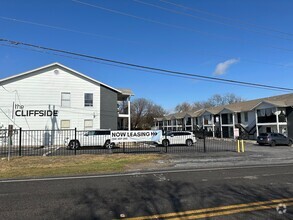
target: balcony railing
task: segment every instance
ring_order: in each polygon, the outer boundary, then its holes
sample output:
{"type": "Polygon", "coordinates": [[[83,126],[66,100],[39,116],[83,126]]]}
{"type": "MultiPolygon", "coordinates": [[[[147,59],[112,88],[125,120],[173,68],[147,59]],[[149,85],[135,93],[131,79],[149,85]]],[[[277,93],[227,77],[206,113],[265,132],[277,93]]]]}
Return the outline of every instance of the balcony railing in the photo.
{"type": "MultiPolygon", "coordinates": [[[[276,115],[273,115],[269,116],[259,116],[258,119],[258,123],[275,123],[277,122],[277,118],[276,115]]],[[[283,122],[287,122],[286,117],[285,115],[278,115],[278,121],[282,123],[283,122]]]]}
{"type": "Polygon", "coordinates": [[[119,109],[118,110],[118,114],[128,114],[128,108],[121,108],[119,109]]]}

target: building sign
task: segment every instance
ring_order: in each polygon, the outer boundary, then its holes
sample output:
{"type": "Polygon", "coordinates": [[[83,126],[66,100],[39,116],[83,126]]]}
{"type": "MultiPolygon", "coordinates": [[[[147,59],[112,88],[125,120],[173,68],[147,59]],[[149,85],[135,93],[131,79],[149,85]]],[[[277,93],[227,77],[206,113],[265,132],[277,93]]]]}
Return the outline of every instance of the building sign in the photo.
{"type": "Polygon", "coordinates": [[[58,110],[51,110],[37,109],[33,109],[25,110],[25,109],[24,105],[15,104],[14,108],[15,108],[14,112],[14,116],[17,117],[52,117],[57,117],[58,115],[58,110]]]}
{"type": "Polygon", "coordinates": [[[159,142],[161,139],[162,135],[162,131],[160,130],[142,130],[140,131],[111,131],[111,142],[143,142],[147,141],[152,142],[159,142]]]}

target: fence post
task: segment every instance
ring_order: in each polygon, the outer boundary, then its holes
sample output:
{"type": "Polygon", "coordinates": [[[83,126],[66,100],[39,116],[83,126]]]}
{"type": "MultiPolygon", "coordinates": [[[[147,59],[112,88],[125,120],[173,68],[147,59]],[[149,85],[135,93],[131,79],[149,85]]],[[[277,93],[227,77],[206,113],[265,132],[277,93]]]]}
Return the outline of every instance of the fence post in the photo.
{"type": "Polygon", "coordinates": [[[8,145],[9,148],[8,149],[8,161],[10,160],[11,154],[12,141],[13,131],[13,125],[8,125],[8,142],[9,140],[8,145]]]}
{"type": "Polygon", "coordinates": [[[77,148],[76,150],[77,142],[77,130],[75,127],[74,132],[75,132],[75,136],[74,143],[75,143],[74,147],[75,145],[74,149],[74,153],[76,156],[76,152],[77,148]]]}
{"type": "MultiPolygon", "coordinates": [[[[165,153],[168,153],[168,148],[167,150],[168,145],[167,147],[168,144],[166,144],[165,149],[165,153]]],[[[167,130],[165,130],[165,140],[167,140],[167,130]]]]}
{"type": "Polygon", "coordinates": [[[125,142],[123,142],[123,153],[125,153],[125,142]]]}
{"type": "Polygon", "coordinates": [[[203,134],[204,148],[204,153],[206,153],[206,135],[205,128],[203,128],[203,134]]]}
{"type": "Polygon", "coordinates": [[[20,128],[19,131],[19,156],[21,156],[22,144],[22,128],[20,128]]]}

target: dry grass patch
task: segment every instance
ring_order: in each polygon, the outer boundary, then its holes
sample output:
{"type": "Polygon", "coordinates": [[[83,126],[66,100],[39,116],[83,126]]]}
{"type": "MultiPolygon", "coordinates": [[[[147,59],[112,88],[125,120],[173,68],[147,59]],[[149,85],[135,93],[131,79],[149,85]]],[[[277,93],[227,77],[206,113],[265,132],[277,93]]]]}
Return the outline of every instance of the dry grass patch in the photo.
{"type": "Polygon", "coordinates": [[[156,161],[159,160],[164,159],[167,155],[150,154],[132,155],[118,154],[116,155],[87,155],[67,156],[45,157],[17,157],[13,158],[9,161],[5,158],[0,161],[0,178],[8,178],[31,177],[39,177],[50,176],[67,175],[90,174],[100,173],[119,172],[127,171],[129,169],[135,169],[136,166],[140,168],[145,165],[146,167],[152,164],[157,164],[156,161]]]}

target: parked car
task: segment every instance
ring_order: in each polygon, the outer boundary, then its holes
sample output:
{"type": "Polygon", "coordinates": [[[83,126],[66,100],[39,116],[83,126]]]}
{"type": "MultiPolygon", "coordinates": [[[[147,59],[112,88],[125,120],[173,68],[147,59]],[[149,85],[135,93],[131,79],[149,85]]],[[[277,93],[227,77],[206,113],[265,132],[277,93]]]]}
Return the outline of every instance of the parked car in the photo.
{"type": "Polygon", "coordinates": [[[197,142],[195,135],[191,132],[187,131],[167,131],[167,133],[165,134],[163,134],[162,138],[158,144],[161,144],[166,147],[167,146],[177,144],[183,144],[188,146],[192,146],[193,144],[197,142]]]}
{"type": "Polygon", "coordinates": [[[109,149],[113,148],[115,145],[115,143],[111,143],[110,138],[110,130],[92,130],[94,131],[89,131],[83,134],[82,136],[78,135],[77,136],[76,140],[72,139],[69,141],[68,148],[73,149],[77,149],[81,147],[88,146],[102,146],[109,149]]]}
{"type": "Polygon", "coordinates": [[[261,133],[257,138],[257,143],[260,145],[269,145],[273,146],[278,145],[285,145],[292,146],[293,141],[292,139],[287,137],[282,134],[278,133],[261,133]]]}

